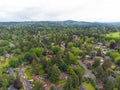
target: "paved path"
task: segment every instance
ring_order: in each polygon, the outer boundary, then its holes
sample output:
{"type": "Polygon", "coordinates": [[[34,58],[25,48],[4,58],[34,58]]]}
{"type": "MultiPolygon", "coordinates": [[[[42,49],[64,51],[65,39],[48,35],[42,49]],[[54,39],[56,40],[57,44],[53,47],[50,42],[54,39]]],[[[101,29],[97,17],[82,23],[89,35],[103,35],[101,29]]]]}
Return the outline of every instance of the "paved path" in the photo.
{"type": "Polygon", "coordinates": [[[82,86],[80,86],[80,90],[88,90],[86,87],[82,86]]]}
{"type": "Polygon", "coordinates": [[[94,80],[95,79],[95,75],[87,68],[86,64],[85,64],[80,60],[78,60],[79,64],[86,70],[86,75],[85,73],[84,77],[88,77],[93,79],[94,80]]]}
{"type": "Polygon", "coordinates": [[[24,73],[23,68],[19,68],[19,72],[22,80],[23,86],[24,84],[24,89],[27,90],[33,90],[31,88],[31,84],[30,83],[26,78],[24,73]]]}
{"type": "Polygon", "coordinates": [[[57,85],[56,90],[62,90],[64,86],[63,84],[58,86],[57,85]]]}

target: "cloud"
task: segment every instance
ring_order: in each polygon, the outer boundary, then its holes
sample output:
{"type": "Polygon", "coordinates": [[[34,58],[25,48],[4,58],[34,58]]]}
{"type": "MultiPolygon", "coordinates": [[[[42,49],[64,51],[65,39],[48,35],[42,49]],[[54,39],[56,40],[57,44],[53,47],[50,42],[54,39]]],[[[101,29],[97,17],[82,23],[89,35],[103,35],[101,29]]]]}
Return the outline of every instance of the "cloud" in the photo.
{"type": "Polygon", "coordinates": [[[120,11],[119,13],[120,4],[119,6],[120,0],[0,0],[0,21],[44,21],[48,20],[52,21],[56,20],[67,20],[69,19],[81,21],[99,21],[103,22],[116,21],[120,21],[120,11]]]}

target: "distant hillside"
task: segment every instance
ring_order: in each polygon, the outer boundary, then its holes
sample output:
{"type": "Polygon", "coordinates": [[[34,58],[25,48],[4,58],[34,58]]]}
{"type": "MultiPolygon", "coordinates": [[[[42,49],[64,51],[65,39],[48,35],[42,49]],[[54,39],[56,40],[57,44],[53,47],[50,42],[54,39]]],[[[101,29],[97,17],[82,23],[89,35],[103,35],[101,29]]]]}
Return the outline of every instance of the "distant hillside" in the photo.
{"type": "Polygon", "coordinates": [[[39,26],[54,27],[79,27],[94,26],[98,26],[105,25],[103,26],[108,25],[120,25],[120,23],[119,22],[113,23],[106,23],[92,22],[88,22],[80,21],[82,22],[70,20],[65,20],[67,21],[35,21],[21,22],[0,22],[0,25],[12,25],[17,26],[15,25],[26,26],[30,26],[28,25],[32,26],[30,25],[39,26]]]}

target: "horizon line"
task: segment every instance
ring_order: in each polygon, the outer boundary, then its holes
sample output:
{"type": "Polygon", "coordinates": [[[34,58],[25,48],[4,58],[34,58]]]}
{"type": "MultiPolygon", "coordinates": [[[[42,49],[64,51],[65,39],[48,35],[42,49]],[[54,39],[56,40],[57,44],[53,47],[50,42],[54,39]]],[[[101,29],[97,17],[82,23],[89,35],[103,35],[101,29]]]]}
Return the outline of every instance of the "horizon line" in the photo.
{"type": "Polygon", "coordinates": [[[21,21],[23,20],[19,21],[15,20],[17,21],[12,20],[10,21],[0,21],[0,23],[11,23],[9,22],[13,23],[12,22],[16,23],[23,22],[60,22],[71,21],[78,22],[82,22],[95,23],[120,23],[120,21],[89,21],[85,20],[87,21],[74,20],[38,20],[40,21],[36,20],[26,20],[24,21],[25,20],[21,21]]]}

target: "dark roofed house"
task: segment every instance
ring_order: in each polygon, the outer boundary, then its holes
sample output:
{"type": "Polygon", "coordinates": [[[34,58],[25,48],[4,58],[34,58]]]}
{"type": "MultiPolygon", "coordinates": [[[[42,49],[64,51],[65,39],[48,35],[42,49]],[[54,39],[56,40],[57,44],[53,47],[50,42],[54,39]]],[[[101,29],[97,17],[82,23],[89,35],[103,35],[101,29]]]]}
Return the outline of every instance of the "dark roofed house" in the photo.
{"type": "Polygon", "coordinates": [[[116,82],[116,79],[112,76],[108,76],[107,78],[113,82],[116,82]]]}
{"type": "Polygon", "coordinates": [[[13,68],[8,68],[8,73],[10,74],[14,74],[14,72],[13,68]]]}
{"type": "Polygon", "coordinates": [[[7,89],[10,90],[19,90],[17,89],[12,85],[7,89]]]}

